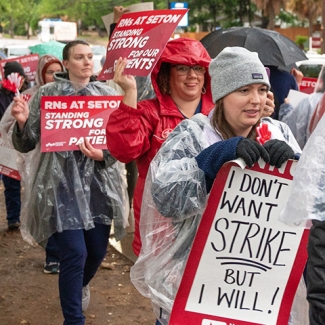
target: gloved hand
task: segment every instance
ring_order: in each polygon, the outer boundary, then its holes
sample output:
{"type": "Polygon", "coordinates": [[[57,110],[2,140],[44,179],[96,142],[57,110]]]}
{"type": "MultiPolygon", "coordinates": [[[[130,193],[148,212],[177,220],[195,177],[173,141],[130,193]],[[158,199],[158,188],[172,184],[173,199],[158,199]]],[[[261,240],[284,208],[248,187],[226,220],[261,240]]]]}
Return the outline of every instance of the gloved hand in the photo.
{"type": "Polygon", "coordinates": [[[265,148],[263,146],[256,142],[250,139],[245,138],[240,141],[237,146],[236,150],[237,158],[242,158],[248,167],[252,167],[254,163],[258,161],[261,156],[263,160],[268,163],[270,159],[269,155],[265,148]]]}
{"type": "Polygon", "coordinates": [[[294,157],[294,152],[290,146],[284,141],[283,141],[275,139],[267,141],[264,145],[264,147],[268,153],[270,157],[270,165],[274,165],[276,168],[280,168],[283,163],[289,159],[293,159],[294,157]]]}

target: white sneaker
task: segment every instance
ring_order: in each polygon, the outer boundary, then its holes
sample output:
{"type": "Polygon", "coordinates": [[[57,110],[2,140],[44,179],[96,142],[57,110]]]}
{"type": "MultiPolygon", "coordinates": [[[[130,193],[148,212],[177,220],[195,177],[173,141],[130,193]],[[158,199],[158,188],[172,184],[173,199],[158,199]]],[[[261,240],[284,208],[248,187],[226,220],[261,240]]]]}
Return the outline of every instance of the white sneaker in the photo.
{"type": "Polygon", "coordinates": [[[82,290],[82,311],[86,311],[89,305],[90,299],[90,292],[89,283],[88,285],[83,287],[82,290]]]}

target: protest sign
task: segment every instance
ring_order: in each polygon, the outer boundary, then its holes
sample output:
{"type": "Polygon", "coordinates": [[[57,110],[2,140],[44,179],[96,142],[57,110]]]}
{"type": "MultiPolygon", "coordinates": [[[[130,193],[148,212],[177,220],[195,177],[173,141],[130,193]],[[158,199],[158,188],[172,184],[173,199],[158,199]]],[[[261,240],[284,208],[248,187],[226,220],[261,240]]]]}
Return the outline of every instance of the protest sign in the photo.
{"type": "Polygon", "coordinates": [[[29,82],[35,81],[36,76],[39,57],[39,55],[37,54],[30,54],[32,55],[21,56],[14,58],[10,59],[6,59],[0,60],[1,72],[3,80],[4,78],[4,69],[3,69],[6,63],[9,62],[16,61],[21,64],[24,70],[24,72],[27,77],[29,82]]]}
{"type": "Polygon", "coordinates": [[[123,15],[116,26],[108,44],[105,63],[102,70],[97,79],[102,80],[108,80],[113,78],[114,74],[114,69],[116,62],[120,57],[129,59],[124,73],[138,76],[145,76],[149,75],[156,63],[165,47],[167,42],[174,31],[179,22],[188,10],[183,9],[177,10],[159,10],[127,13],[123,15]]]}
{"type": "Polygon", "coordinates": [[[106,125],[111,112],[118,108],[123,96],[43,96],[41,99],[41,151],[45,152],[62,151],[79,150],[79,144],[83,142],[86,137],[92,146],[98,149],[107,149],[106,142],[106,125]]]}
{"type": "MultiPolygon", "coordinates": [[[[142,3],[138,3],[130,5],[125,8],[129,10],[129,12],[136,12],[152,10],[154,9],[154,3],[152,2],[140,2],[142,3]]],[[[107,15],[101,17],[107,31],[107,32],[109,36],[110,30],[110,26],[114,21],[114,13],[111,13],[107,15]]]]}
{"type": "Polygon", "coordinates": [[[308,94],[301,91],[293,90],[295,89],[290,89],[288,94],[287,97],[289,101],[290,104],[294,107],[296,107],[300,102],[302,100],[305,98],[308,98],[308,94]]]}
{"type": "Polygon", "coordinates": [[[317,78],[315,78],[303,77],[299,88],[301,92],[303,92],[309,94],[313,93],[314,92],[317,81],[317,78]]]}
{"type": "Polygon", "coordinates": [[[296,162],[291,160],[283,164],[281,169],[276,169],[261,160],[250,169],[243,169],[234,162],[226,163],[218,173],[211,192],[206,210],[203,216],[194,241],[174,304],[170,319],[169,325],[246,325],[250,324],[279,325],[287,324],[294,296],[308,256],[306,250],[308,234],[308,229],[290,227],[279,221],[278,217],[289,193],[296,162]]]}
{"type": "Polygon", "coordinates": [[[0,174],[2,174],[15,179],[20,180],[20,175],[18,171],[16,162],[17,158],[17,153],[14,149],[4,146],[3,140],[0,137],[0,174]]]}

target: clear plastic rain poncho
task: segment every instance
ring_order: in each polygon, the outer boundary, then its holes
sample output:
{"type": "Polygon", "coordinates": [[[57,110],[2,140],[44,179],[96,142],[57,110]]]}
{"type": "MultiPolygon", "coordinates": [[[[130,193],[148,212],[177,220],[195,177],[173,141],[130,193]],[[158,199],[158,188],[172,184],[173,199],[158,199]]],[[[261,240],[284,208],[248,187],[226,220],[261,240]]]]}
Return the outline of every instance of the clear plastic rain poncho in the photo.
{"type": "Polygon", "coordinates": [[[292,189],[290,195],[286,204],[280,215],[280,220],[290,225],[296,225],[307,226],[311,225],[311,220],[325,221],[325,136],[324,132],[325,124],[325,116],[323,115],[316,128],[311,135],[304,149],[296,168],[293,179],[292,189]]]}
{"type": "MultiPolygon", "coordinates": [[[[207,203],[208,195],[206,188],[205,174],[198,166],[195,158],[201,151],[214,143],[222,140],[221,135],[212,128],[209,118],[201,114],[196,114],[193,118],[182,121],[169,136],[151,163],[147,178],[143,197],[140,222],[140,228],[142,243],[142,249],[136,263],[131,269],[131,281],[142,295],[151,299],[154,311],[158,319],[163,325],[167,325],[174,301],[184,270],[189,253],[199,224],[207,203]],[[160,317],[160,308],[162,308],[162,317],[160,317]]],[[[301,152],[289,129],[285,124],[266,117],[262,123],[267,123],[273,137],[286,141],[291,144],[296,154],[301,152]]]]}
{"type": "Polygon", "coordinates": [[[323,66],[319,74],[313,93],[304,98],[294,107],[289,103],[281,104],[279,112],[279,120],[283,121],[289,126],[299,145],[303,149],[306,143],[310,136],[309,125],[314,112],[318,104],[324,93],[325,89],[325,66],[323,66]]]}
{"type": "MultiPolygon", "coordinates": [[[[58,58],[52,55],[47,54],[40,57],[38,61],[37,71],[35,77],[36,85],[24,91],[22,94],[27,102],[31,100],[41,86],[42,86],[46,83],[43,79],[43,70],[49,62],[57,62],[58,58]]],[[[15,118],[11,115],[11,111],[12,103],[6,110],[0,122],[0,130],[1,136],[6,146],[13,149],[11,136],[12,134],[12,130],[15,123],[15,118]]],[[[61,62],[62,72],[64,68],[61,62]]]]}
{"type": "Polygon", "coordinates": [[[69,151],[45,153],[40,152],[40,96],[73,96],[84,95],[88,96],[117,95],[113,89],[98,81],[92,81],[86,86],[73,83],[67,79],[67,73],[62,73],[55,76],[56,82],[45,85],[39,89],[29,104],[30,111],[29,117],[23,130],[19,132],[15,124],[12,136],[13,144],[17,150],[24,153],[33,150],[32,157],[25,161],[23,180],[24,180],[24,197],[21,212],[21,219],[22,225],[21,230],[23,238],[31,244],[46,245],[47,240],[54,232],[72,229],[90,229],[94,227],[94,222],[110,225],[114,218],[114,230],[118,241],[125,233],[124,229],[127,225],[128,214],[129,210],[125,172],[124,166],[111,156],[108,150],[104,150],[104,161],[95,161],[85,156],[79,151],[69,151]]]}

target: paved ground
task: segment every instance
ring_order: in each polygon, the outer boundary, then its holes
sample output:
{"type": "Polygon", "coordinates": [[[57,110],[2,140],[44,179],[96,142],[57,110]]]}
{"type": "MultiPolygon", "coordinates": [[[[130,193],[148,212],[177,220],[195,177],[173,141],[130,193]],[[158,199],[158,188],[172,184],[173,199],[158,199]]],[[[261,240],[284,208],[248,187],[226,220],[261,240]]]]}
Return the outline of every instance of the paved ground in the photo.
{"type": "MultiPolygon", "coordinates": [[[[0,325],[62,325],[63,319],[59,302],[58,285],[58,275],[45,275],[42,270],[45,256],[43,248],[37,247],[32,247],[23,240],[19,231],[7,231],[6,216],[4,201],[3,185],[0,180],[0,318],[0,325]]],[[[91,299],[89,307],[85,313],[86,319],[86,325],[103,325],[107,324],[116,325],[135,324],[152,325],[156,322],[149,299],[141,296],[130,281],[130,269],[133,264],[134,257],[131,251],[132,227],[130,227],[128,236],[120,243],[116,243],[112,240],[113,245],[109,245],[105,261],[90,284],[91,294],[91,299]]]]}

